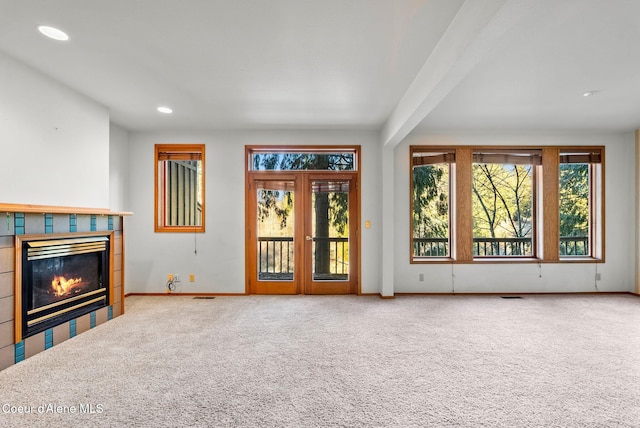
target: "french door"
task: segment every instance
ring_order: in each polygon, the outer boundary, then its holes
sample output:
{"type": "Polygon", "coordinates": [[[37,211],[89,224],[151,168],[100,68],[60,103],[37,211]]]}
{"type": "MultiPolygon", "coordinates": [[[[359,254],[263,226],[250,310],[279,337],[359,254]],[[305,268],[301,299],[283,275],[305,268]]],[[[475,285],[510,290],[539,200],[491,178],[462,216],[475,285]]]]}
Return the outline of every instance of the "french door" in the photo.
{"type": "Polygon", "coordinates": [[[301,172],[248,172],[246,246],[248,291],[252,294],[354,294],[359,292],[359,205],[357,175],[346,173],[305,171],[301,172]]]}

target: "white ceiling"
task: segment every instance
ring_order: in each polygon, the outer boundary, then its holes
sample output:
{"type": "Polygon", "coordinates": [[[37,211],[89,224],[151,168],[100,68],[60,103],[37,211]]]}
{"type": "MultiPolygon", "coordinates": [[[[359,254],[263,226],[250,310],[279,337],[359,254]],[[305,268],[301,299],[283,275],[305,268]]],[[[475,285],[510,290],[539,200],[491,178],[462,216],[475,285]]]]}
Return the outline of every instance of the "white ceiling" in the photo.
{"type": "Polygon", "coordinates": [[[495,41],[479,63],[424,120],[420,127],[431,128],[566,129],[632,130],[640,127],[640,0],[537,0],[511,30],[495,41]],[[586,91],[597,91],[593,97],[583,97],[586,91]]]}
{"type": "Polygon", "coordinates": [[[99,102],[109,109],[112,121],[130,130],[187,129],[240,129],[287,128],[388,129],[385,141],[399,140],[417,125],[421,129],[577,129],[632,130],[640,127],[640,0],[173,0],[0,0],[0,50],[99,102]],[[54,25],[70,34],[69,42],[57,42],[42,37],[35,28],[40,24],[54,25]],[[169,105],[176,112],[169,117],[154,110],[160,105],[169,105]],[[582,92],[597,90],[596,96],[582,97],[582,92]]]}

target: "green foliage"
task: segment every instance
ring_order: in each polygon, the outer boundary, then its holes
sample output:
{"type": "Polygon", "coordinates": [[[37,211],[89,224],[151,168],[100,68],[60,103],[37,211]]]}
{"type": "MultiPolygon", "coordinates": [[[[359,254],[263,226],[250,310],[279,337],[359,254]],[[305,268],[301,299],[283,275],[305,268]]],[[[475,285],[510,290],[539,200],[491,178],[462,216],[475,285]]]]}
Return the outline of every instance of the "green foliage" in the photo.
{"type": "MultiPolygon", "coordinates": [[[[352,153],[260,153],[253,156],[254,170],[281,170],[286,171],[307,170],[330,171],[353,170],[354,157],[352,153]]],[[[348,233],[348,194],[341,192],[321,192],[316,194],[317,198],[327,198],[329,203],[320,205],[328,209],[316,210],[316,223],[320,226],[329,222],[342,237],[348,233]]],[[[259,220],[263,220],[273,211],[280,219],[282,229],[286,227],[288,217],[293,208],[293,203],[290,192],[282,192],[271,190],[261,192],[258,207],[258,214],[259,220]],[[284,205],[276,203],[284,195],[288,195],[284,205]]],[[[323,234],[318,234],[318,229],[315,233],[319,236],[323,234]]]]}
{"type": "Polygon", "coordinates": [[[353,153],[255,153],[253,156],[253,170],[277,170],[282,171],[313,170],[342,171],[354,170],[354,157],[353,153]]]}
{"type": "Polygon", "coordinates": [[[348,233],[348,194],[344,192],[331,192],[329,195],[329,203],[330,207],[329,212],[329,219],[331,223],[340,236],[345,238],[348,233]]]}
{"type": "Polygon", "coordinates": [[[559,190],[560,234],[561,237],[584,237],[589,235],[589,164],[560,164],[559,190]]]}
{"type": "Polygon", "coordinates": [[[449,234],[449,164],[436,164],[413,167],[413,186],[413,238],[448,238],[449,234]]]}
{"type": "MultiPolygon", "coordinates": [[[[473,167],[472,209],[474,238],[533,238],[533,165],[485,164],[475,163],[473,167]]],[[[448,164],[437,164],[414,167],[412,175],[413,185],[413,210],[412,214],[413,228],[413,238],[447,238],[449,233],[448,213],[449,209],[448,164]]],[[[589,164],[560,164],[559,210],[560,214],[560,237],[589,237],[589,216],[590,168],[589,164]]],[[[584,254],[589,243],[583,243],[579,249],[574,245],[571,249],[562,247],[561,251],[584,254]]],[[[530,250],[530,246],[517,246],[511,247],[512,254],[527,254],[530,250]]],[[[494,243],[492,254],[501,254],[498,244],[494,243]]]]}
{"type": "Polygon", "coordinates": [[[282,229],[286,228],[288,218],[293,209],[293,202],[292,193],[288,191],[258,189],[258,220],[261,222],[265,221],[271,214],[275,214],[279,218],[281,230],[282,229]]]}

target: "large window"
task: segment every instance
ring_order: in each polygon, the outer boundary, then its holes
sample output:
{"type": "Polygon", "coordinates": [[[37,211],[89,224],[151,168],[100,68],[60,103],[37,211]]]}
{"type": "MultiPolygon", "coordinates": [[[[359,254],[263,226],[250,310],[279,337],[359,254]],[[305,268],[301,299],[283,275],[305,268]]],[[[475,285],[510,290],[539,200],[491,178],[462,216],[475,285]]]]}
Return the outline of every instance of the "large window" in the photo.
{"type": "Polygon", "coordinates": [[[459,146],[454,147],[411,146],[411,263],[447,261],[463,262],[509,260],[544,262],[604,260],[604,196],[604,147],[481,147],[459,146]]]}
{"type": "Polygon", "coordinates": [[[475,257],[535,256],[534,235],[534,181],[535,165],[541,165],[541,152],[534,150],[501,150],[478,150],[473,154],[472,185],[473,233],[473,253],[475,257]]]}
{"type": "Polygon", "coordinates": [[[412,153],[412,254],[414,258],[450,257],[450,239],[451,235],[449,202],[451,166],[455,160],[455,154],[452,150],[447,152],[419,150],[412,153]]]}
{"type": "Polygon", "coordinates": [[[155,146],[155,232],[204,232],[204,171],[205,147],[201,144],[169,144],[155,146]]]}

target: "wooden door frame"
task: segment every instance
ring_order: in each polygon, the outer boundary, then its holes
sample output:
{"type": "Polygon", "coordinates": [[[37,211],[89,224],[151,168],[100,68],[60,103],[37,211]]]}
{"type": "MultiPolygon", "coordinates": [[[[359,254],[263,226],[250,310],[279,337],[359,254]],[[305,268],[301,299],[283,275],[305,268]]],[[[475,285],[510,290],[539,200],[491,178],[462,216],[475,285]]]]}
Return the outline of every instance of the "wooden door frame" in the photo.
{"type": "MultiPolygon", "coordinates": [[[[245,145],[245,226],[249,225],[249,221],[255,214],[255,203],[250,186],[253,179],[278,179],[282,177],[301,176],[305,177],[300,183],[309,183],[309,176],[316,176],[328,174],[337,179],[351,177],[355,179],[355,197],[353,201],[356,217],[350,223],[350,228],[356,226],[352,232],[354,236],[349,245],[355,247],[356,259],[355,266],[350,273],[354,278],[350,293],[361,295],[361,233],[361,170],[362,166],[361,145],[345,145],[301,146],[297,145],[283,146],[245,145]],[[309,171],[305,170],[293,171],[251,171],[251,155],[254,151],[292,153],[310,152],[317,153],[336,151],[350,151],[354,152],[355,171],[309,171]]],[[[257,269],[250,228],[245,227],[245,295],[251,294],[252,275],[257,269]]],[[[294,278],[297,294],[304,294],[305,280],[302,276],[304,268],[294,271],[294,278]]],[[[306,219],[299,220],[297,216],[303,215],[304,209],[297,209],[294,229],[297,236],[304,236],[306,219]]],[[[303,194],[307,193],[299,186],[307,184],[296,185],[297,199],[306,204],[303,194]]],[[[296,254],[296,259],[301,263],[305,263],[303,254],[296,254]]],[[[299,248],[305,248],[302,244],[299,248]]]]}

